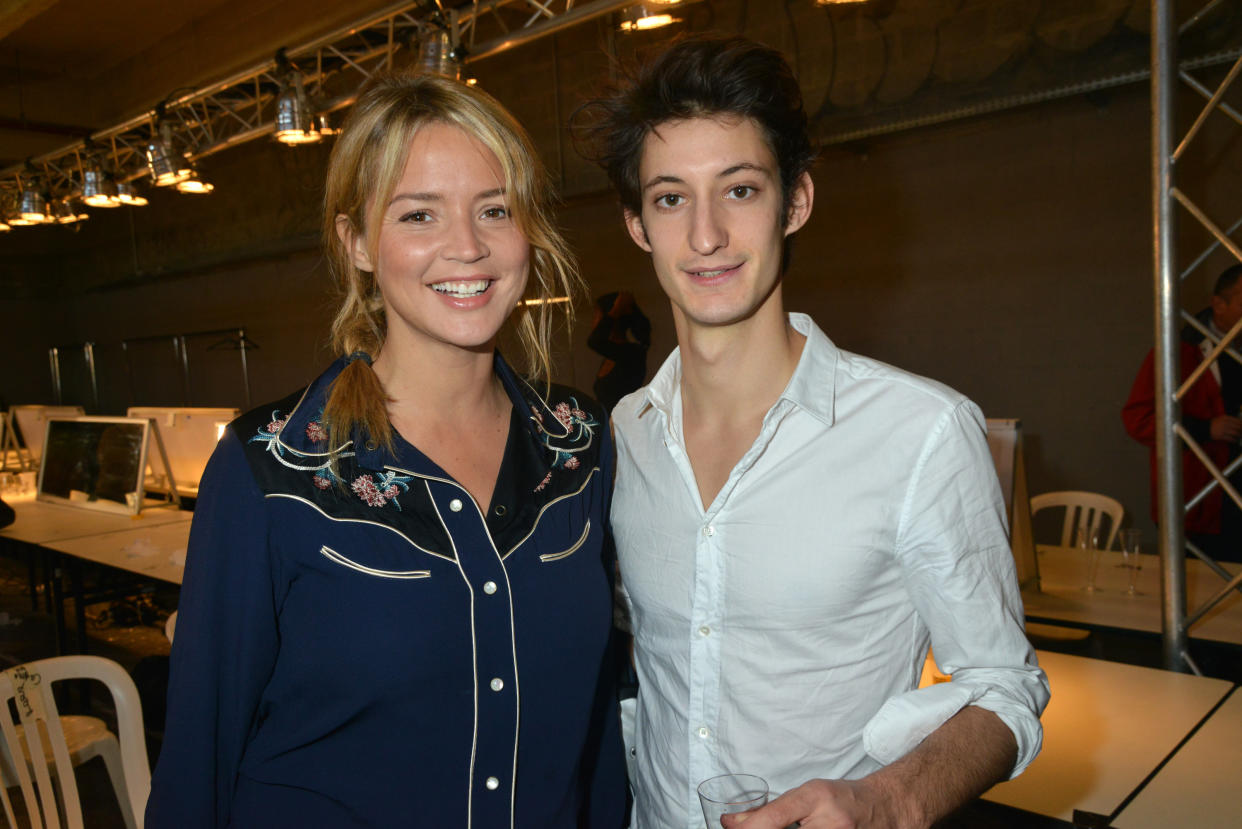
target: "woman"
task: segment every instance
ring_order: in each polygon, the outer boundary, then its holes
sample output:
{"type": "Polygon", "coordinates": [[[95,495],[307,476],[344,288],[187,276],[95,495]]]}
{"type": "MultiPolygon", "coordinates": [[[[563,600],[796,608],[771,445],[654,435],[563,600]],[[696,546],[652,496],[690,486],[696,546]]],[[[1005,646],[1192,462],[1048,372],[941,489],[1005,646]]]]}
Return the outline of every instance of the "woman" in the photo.
{"type": "Polygon", "coordinates": [[[554,304],[537,300],[570,293],[578,278],[563,241],[550,222],[547,178],[522,128],[487,94],[443,78],[391,74],[364,88],[331,156],[326,190],[325,241],[344,297],[332,331],[341,358],[306,390],[239,418],[217,449],[203,481],[193,527],[172,660],[167,728],[148,811],[148,829],[177,826],[302,827],[613,827],[622,824],[624,780],[608,664],[611,566],[603,546],[611,484],[611,447],[602,412],[574,391],[520,378],[496,352],[497,337],[512,315],[531,375],[547,376],[554,304]]]}

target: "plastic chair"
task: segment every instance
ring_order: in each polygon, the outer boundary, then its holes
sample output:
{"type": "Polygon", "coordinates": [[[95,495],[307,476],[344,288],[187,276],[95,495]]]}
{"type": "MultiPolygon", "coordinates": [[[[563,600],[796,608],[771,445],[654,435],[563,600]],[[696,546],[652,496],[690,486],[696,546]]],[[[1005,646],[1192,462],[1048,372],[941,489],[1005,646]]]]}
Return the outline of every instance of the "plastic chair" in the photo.
{"type": "Polygon", "coordinates": [[[104,658],[80,655],[55,657],[26,663],[0,673],[0,702],[6,715],[0,717],[1,746],[0,773],[5,782],[0,795],[9,825],[17,826],[8,788],[19,786],[32,827],[83,829],[83,817],[73,768],[97,756],[103,757],[127,827],[141,829],[150,788],[150,775],[139,695],[132,679],[120,665],[104,658]],[[119,739],[94,717],[58,715],[51,684],[68,679],[92,679],[103,683],[111,692],[117,716],[119,739]],[[9,701],[17,708],[19,725],[13,721],[9,701]],[[45,762],[32,761],[41,756],[45,762]]]}
{"type": "Polygon", "coordinates": [[[1066,511],[1059,545],[1065,547],[1074,546],[1077,528],[1090,533],[1099,528],[1103,516],[1109,516],[1109,528],[1102,549],[1111,550],[1126,511],[1120,502],[1106,495],[1080,491],[1061,491],[1040,494],[1032,497],[1030,503],[1032,516],[1045,508],[1064,507],[1066,511]]]}

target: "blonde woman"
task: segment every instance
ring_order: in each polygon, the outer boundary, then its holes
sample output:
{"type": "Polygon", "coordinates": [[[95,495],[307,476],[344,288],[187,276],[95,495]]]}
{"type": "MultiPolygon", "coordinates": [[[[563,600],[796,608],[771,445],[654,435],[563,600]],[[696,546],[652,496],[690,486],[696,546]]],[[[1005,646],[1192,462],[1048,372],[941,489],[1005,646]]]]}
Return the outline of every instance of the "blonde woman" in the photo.
{"type": "Polygon", "coordinates": [[[623,823],[624,777],[609,670],[611,564],[604,544],[611,487],[611,447],[603,413],[578,392],[546,383],[554,311],[569,306],[536,301],[572,294],[579,277],[551,220],[547,178],[523,130],[495,100],[471,87],[434,77],[393,74],[376,79],[363,91],[333,151],[326,184],[325,241],[343,298],[332,332],[341,358],[305,390],[232,423],[207,472],[195,516],[173,651],[166,736],[153,780],[147,827],[336,827],[617,827],[623,823]],[[515,326],[524,375],[509,366],[495,346],[507,324],[515,326]]]}

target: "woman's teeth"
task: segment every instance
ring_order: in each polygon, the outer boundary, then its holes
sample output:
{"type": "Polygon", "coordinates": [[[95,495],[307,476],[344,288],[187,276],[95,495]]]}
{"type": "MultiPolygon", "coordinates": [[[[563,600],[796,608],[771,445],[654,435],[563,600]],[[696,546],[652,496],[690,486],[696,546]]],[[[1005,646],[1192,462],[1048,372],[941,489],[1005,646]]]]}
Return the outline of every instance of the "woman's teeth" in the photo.
{"type": "Polygon", "coordinates": [[[440,293],[459,298],[475,296],[484,292],[490,284],[490,280],[476,280],[474,281],[461,281],[438,283],[431,285],[432,289],[440,293]]]}

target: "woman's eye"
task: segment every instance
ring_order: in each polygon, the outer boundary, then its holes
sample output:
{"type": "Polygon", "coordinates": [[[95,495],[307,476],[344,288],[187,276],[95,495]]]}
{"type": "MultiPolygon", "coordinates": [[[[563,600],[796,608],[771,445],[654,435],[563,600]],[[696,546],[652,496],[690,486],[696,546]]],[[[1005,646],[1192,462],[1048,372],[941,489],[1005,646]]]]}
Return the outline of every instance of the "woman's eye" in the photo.
{"type": "Polygon", "coordinates": [[[729,197],[735,199],[745,199],[750,197],[756,192],[756,188],[748,185],[737,185],[729,189],[729,197]]]}
{"type": "Polygon", "coordinates": [[[508,212],[506,207],[491,207],[484,210],[482,216],[488,219],[503,219],[508,217],[508,212]]]}
{"type": "Polygon", "coordinates": [[[427,211],[421,210],[416,210],[403,215],[399,221],[403,222],[420,223],[424,223],[430,220],[430,215],[427,211]]]}
{"type": "Polygon", "coordinates": [[[669,193],[671,194],[664,194],[656,198],[655,203],[658,207],[674,207],[682,203],[683,199],[682,195],[669,193]]]}

